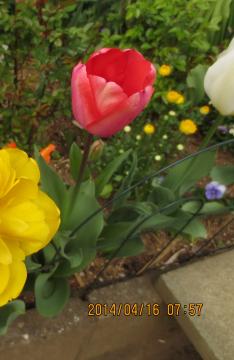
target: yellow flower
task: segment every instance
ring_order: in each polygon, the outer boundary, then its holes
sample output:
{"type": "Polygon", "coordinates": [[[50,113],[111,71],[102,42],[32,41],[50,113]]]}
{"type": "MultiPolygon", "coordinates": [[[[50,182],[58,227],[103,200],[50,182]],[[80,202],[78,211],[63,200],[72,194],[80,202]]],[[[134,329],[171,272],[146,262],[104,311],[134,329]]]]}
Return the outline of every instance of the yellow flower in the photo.
{"type": "Polygon", "coordinates": [[[26,153],[16,148],[0,149],[0,276],[1,280],[0,285],[0,306],[5,305],[8,301],[17,297],[22,290],[26,280],[27,274],[26,268],[24,261],[26,256],[35,252],[47,245],[58,229],[60,222],[60,214],[59,210],[55,204],[46,194],[39,190],[38,184],[40,176],[39,169],[34,159],[28,157],[26,153]]]}
{"type": "Polygon", "coordinates": [[[210,107],[207,105],[203,105],[205,106],[200,107],[200,109],[199,109],[201,114],[203,115],[207,115],[210,111],[210,107]]]}
{"type": "Polygon", "coordinates": [[[172,91],[167,92],[166,97],[167,101],[171,103],[181,104],[184,103],[185,100],[183,95],[180,93],[176,91],[172,90],[172,91]]]}
{"type": "Polygon", "coordinates": [[[185,101],[185,99],[183,95],[181,95],[178,97],[178,101],[177,99],[176,104],[183,104],[185,101]]]}
{"type": "Polygon", "coordinates": [[[150,135],[154,133],[155,131],[155,126],[153,124],[149,123],[145,125],[143,129],[144,133],[148,135],[150,135]]]}
{"type": "Polygon", "coordinates": [[[180,132],[185,133],[183,134],[189,135],[194,134],[197,130],[197,126],[194,122],[193,120],[189,119],[185,119],[180,122],[179,127],[180,132]]]}
{"type": "Polygon", "coordinates": [[[160,66],[159,70],[159,74],[164,77],[168,76],[170,75],[172,71],[172,67],[170,65],[162,64],[164,65],[160,66]]]}

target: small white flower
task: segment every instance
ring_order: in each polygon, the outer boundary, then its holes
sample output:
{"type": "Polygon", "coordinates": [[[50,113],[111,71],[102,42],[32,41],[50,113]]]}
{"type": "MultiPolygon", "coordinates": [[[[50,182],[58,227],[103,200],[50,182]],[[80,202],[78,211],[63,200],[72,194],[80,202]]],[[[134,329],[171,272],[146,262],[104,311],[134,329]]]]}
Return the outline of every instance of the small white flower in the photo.
{"type": "Polygon", "coordinates": [[[234,128],[232,128],[229,130],[229,134],[234,136],[234,128]]]}
{"type": "Polygon", "coordinates": [[[6,51],[7,51],[9,47],[7,46],[9,45],[3,44],[2,43],[2,48],[6,51]]]}
{"type": "Polygon", "coordinates": [[[176,112],[172,110],[170,112],[169,110],[169,115],[172,116],[176,116],[176,112]]]}
{"type": "Polygon", "coordinates": [[[138,141],[142,139],[142,136],[140,135],[136,135],[136,140],[138,140],[138,141]]]}
{"type": "Polygon", "coordinates": [[[124,132],[129,133],[131,131],[131,127],[127,125],[127,126],[124,127],[124,132]]]}
{"type": "Polygon", "coordinates": [[[178,144],[177,147],[178,150],[180,151],[184,150],[184,145],[182,144],[178,144]]]}
{"type": "Polygon", "coordinates": [[[154,159],[157,161],[161,161],[162,158],[161,155],[156,155],[154,159]]]}
{"type": "Polygon", "coordinates": [[[169,139],[168,138],[168,135],[166,134],[165,134],[161,137],[165,140],[169,139]]]}

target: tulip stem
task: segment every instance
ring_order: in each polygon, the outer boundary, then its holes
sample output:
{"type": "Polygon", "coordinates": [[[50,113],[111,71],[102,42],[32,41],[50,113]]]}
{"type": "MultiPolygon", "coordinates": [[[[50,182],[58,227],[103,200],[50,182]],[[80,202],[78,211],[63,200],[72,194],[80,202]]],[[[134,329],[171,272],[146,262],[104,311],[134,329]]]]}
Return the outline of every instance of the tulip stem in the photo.
{"type": "Polygon", "coordinates": [[[90,151],[90,147],[92,143],[93,137],[93,135],[92,134],[88,134],[84,147],[84,150],[82,159],[78,175],[76,184],[76,188],[79,189],[81,183],[84,175],[85,170],[88,160],[89,153],[90,151]]]}
{"type": "Polygon", "coordinates": [[[219,115],[216,120],[215,120],[207,133],[200,146],[200,149],[205,148],[209,143],[216,131],[219,125],[220,126],[222,124],[223,120],[223,116],[219,115]]]}

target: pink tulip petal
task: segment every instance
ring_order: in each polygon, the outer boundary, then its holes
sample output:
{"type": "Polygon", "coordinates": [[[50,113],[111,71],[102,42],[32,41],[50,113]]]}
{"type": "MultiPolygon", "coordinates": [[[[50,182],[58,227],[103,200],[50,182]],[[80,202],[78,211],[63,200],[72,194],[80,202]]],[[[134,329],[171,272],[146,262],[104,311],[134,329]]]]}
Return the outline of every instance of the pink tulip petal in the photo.
{"type": "Polygon", "coordinates": [[[113,82],[107,82],[104,78],[92,75],[89,75],[89,78],[91,86],[92,87],[96,103],[97,108],[102,117],[106,116],[113,111],[122,102],[127,99],[127,95],[125,94],[120,86],[113,82]]]}
{"type": "Polygon", "coordinates": [[[152,95],[154,90],[152,86],[147,86],[142,92],[136,93],[122,102],[119,106],[115,111],[101,120],[89,124],[86,128],[90,133],[103,137],[107,137],[111,136],[122,129],[136,118],[136,117],[143,109],[148,103],[152,95]]]}
{"type": "Polygon", "coordinates": [[[82,127],[84,127],[88,124],[94,121],[100,117],[100,113],[98,112],[95,100],[92,89],[91,90],[89,79],[86,73],[86,66],[82,64],[78,64],[73,70],[71,83],[72,89],[72,107],[75,118],[82,127]]]}
{"type": "Polygon", "coordinates": [[[110,82],[111,81],[117,83],[119,86],[124,81],[125,71],[127,63],[127,58],[124,52],[118,49],[113,49],[105,49],[105,51],[95,55],[91,57],[88,61],[86,65],[87,70],[87,74],[91,75],[95,75],[103,78],[110,82]]]}
{"type": "Polygon", "coordinates": [[[129,96],[144,89],[146,85],[151,85],[155,78],[155,73],[152,68],[153,68],[152,64],[143,57],[138,51],[134,50],[127,50],[125,52],[127,59],[127,65],[125,71],[124,81],[121,85],[126,94],[129,96]],[[149,78],[150,82],[146,83],[149,78]]]}

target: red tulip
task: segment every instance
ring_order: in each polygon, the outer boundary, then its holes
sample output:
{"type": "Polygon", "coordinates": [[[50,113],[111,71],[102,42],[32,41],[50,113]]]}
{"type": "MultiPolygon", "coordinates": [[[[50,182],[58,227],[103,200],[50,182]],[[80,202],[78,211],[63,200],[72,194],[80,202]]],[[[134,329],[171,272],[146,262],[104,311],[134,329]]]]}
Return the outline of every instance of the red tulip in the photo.
{"type": "Polygon", "coordinates": [[[72,105],[74,116],[80,127],[84,128],[90,133],[104,137],[108,137],[118,132],[135,119],[138,114],[145,108],[149,101],[154,90],[152,86],[156,76],[156,72],[153,64],[146,60],[138,51],[129,49],[121,50],[114,48],[105,48],[92,54],[86,64],[78,63],[73,70],[71,83],[72,87],[72,105]]]}

